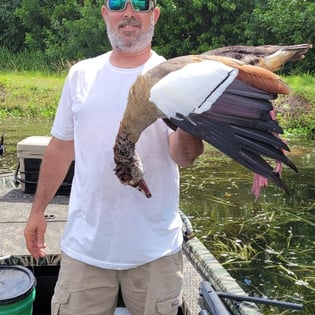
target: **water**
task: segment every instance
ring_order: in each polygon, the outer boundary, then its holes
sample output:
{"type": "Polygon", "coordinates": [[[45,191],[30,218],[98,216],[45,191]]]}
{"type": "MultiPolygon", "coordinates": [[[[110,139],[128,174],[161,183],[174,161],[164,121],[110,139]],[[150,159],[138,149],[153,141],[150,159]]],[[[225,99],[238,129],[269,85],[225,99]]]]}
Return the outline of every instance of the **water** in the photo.
{"type": "Polygon", "coordinates": [[[200,159],[193,168],[181,169],[181,208],[190,217],[199,237],[208,248],[237,280],[244,290],[252,295],[264,296],[304,304],[306,308],[303,312],[263,306],[264,314],[296,314],[311,315],[315,314],[315,141],[301,138],[292,139],[288,142],[291,149],[290,157],[300,169],[298,174],[285,167],[283,175],[291,191],[290,197],[272,184],[263,190],[259,200],[255,202],[254,197],[250,192],[253,174],[213,149],[207,153],[207,158],[200,159]]]}
{"type": "MultiPolygon", "coordinates": [[[[253,174],[213,149],[207,148],[207,152],[191,168],[181,169],[181,208],[191,219],[198,236],[246,291],[252,295],[264,296],[304,304],[306,310],[302,312],[272,307],[263,307],[264,314],[288,314],[315,315],[315,141],[299,137],[288,139],[291,150],[290,157],[300,169],[298,174],[284,167],[283,175],[292,193],[290,197],[272,184],[263,190],[257,202],[250,192],[253,174]]],[[[33,135],[49,135],[52,120],[20,119],[7,118],[1,120],[0,132],[5,134],[6,153],[0,160],[0,173],[9,173],[15,171],[18,161],[16,154],[16,144],[25,137],[33,135]]]]}

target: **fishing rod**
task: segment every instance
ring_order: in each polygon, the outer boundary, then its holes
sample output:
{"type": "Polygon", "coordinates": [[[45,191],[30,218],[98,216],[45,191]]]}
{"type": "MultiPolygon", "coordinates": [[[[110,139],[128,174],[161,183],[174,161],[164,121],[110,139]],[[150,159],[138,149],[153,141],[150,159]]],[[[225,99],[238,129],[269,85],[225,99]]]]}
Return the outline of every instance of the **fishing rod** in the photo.
{"type": "Polygon", "coordinates": [[[224,298],[226,298],[238,301],[242,301],[253,302],[257,304],[263,304],[267,305],[280,307],[298,310],[303,310],[303,305],[301,304],[294,303],[272,299],[259,297],[246,296],[234,294],[231,294],[223,292],[217,292],[218,296],[224,298]]]}
{"type": "MultiPolygon", "coordinates": [[[[248,302],[252,302],[258,304],[263,304],[272,306],[281,307],[298,310],[303,310],[303,305],[294,303],[265,298],[259,297],[254,297],[234,294],[230,293],[222,292],[216,292],[208,281],[202,281],[200,284],[200,294],[203,298],[206,303],[206,307],[210,310],[212,315],[232,315],[226,308],[224,304],[220,298],[225,298],[238,301],[244,302],[244,301],[248,302]]],[[[209,314],[206,310],[202,310],[198,315],[207,315],[209,314]]]]}

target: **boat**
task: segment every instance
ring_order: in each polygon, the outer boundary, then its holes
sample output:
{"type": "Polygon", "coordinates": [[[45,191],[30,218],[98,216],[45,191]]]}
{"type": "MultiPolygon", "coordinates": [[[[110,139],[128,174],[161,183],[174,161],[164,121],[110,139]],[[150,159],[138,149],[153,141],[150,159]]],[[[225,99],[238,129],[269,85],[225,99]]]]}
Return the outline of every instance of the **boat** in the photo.
{"type": "MultiPolygon", "coordinates": [[[[25,246],[23,232],[33,199],[33,194],[25,193],[17,184],[15,174],[5,174],[0,176],[0,237],[1,241],[0,250],[0,265],[21,265],[30,269],[36,277],[36,296],[33,306],[33,315],[48,315],[50,311],[50,301],[58,274],[61,254],[59,247],[60,239],[67,217],[68,195],[56,195],[46,211],[46,217],[48,224],[46,235],[47,255],[44,259],[35,260],[28,252],[25,246]]],[[[200,293],[200,284],[204,281],[208,282],[216,290],[241,295],[246,295],[236,282],[194,234],[189,221],[184,213],[180,211],[183,222],[183,230],[185,241],[183,246],[184,260],[184,276],[183,303],[178,311],[179,315],[199,314],[205,308],[203,299],[200,293]]],[[[254,303],[242,302],[233,302],[231,300],[224,303],[231,314],[254,315],[261,315],[260,311],[254,303]]],[[[120,301],[115,315],[128,314],[120,301]]]]}
{"type": "MultiPolygon", "coordinates": [[[[31,206],[33,193],[25,193],[25,186],[21,190],[21,179],[16,174],[0,174],[0,266],[23,266],[31,270],[36,279],[36,297],[33,304],[33,315],[50,315],[50,302],[58,275],[61,256],[59,247],[60,239],[67,217],[68,194],[56,194],[46,211],[47,228],[46,237],[46,257],[36,260],[30,255],[25,246],[23,232],[31,206]]],[[[288,305],[291,303],[280,302],[267,299],[252,298],[247,295],[234,279],[194,234],[190,221],[184,213],[179,210],[183,223],[183,235],[185,240],[183,245],[184,269],[183,303],[178,310],[178,315],[263,315],[256,303],[272,304],[297,308],[301,305],[288,305]]],[[[124,306],[122,299],[119,299],[115,315],[129,315],[128,311],[124,306]]]]}

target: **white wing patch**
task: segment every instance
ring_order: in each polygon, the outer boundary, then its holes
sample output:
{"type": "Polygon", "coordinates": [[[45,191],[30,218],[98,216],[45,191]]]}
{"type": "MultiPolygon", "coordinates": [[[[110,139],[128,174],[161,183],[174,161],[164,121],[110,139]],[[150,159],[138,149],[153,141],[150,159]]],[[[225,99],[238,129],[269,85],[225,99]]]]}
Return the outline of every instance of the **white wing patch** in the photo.
{"type": "Polygon", "coordinates": [[[151,90],[150,99],[166,116],[176,118],[176,113],[187,116],[191,113],[201,113],[210,109],[212,105],[225,90],[234,80],[238,73],[238,70],[216,61],[208,60],[191,63],[176,71],[170,73],[164,77],[153,86],[151,90]]]}

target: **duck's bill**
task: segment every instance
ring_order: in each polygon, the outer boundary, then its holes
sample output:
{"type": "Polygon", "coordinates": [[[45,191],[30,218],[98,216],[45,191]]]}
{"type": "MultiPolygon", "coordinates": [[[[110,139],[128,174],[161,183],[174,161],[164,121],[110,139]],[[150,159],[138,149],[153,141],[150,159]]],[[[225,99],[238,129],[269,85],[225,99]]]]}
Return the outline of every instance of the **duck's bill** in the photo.
{"type": "Polygon", "coordinates": [[[138,189],[141,192],[148,198],[150,198],[152,195],[144,179],[140,179],[137,184],[134,185],[134,187],[138,189]]]}

